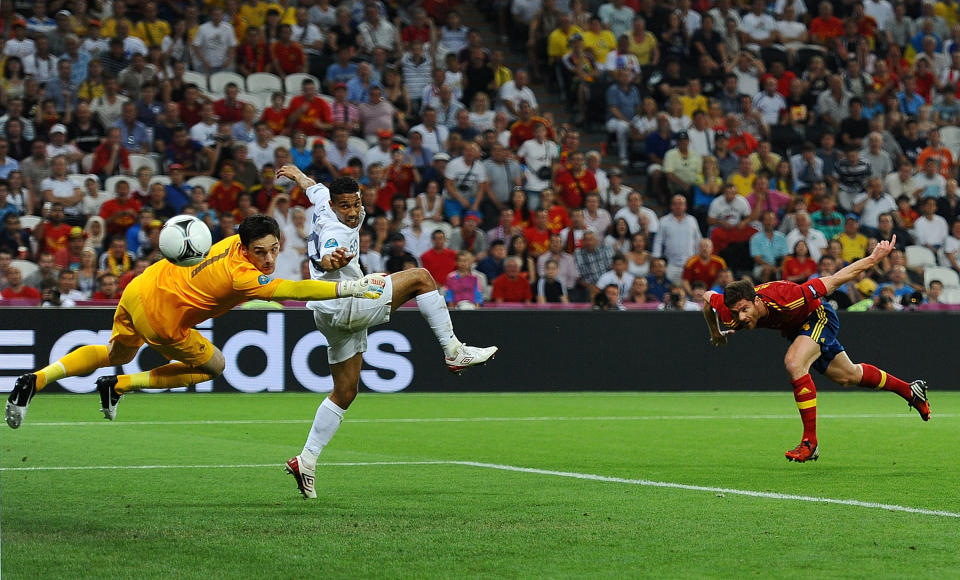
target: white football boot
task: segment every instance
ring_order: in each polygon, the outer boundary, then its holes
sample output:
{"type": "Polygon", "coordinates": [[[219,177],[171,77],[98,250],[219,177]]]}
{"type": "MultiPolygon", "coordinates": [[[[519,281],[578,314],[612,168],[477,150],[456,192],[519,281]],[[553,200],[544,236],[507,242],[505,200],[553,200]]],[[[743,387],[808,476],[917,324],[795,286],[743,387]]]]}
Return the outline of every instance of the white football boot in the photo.
{"type": "Polygon", "coordinates": [[[461,344],[455,356],[445,358],[445,362],[449,371],[456,374],[460,374],[466,368],[485,364],[494,357],[498,351],[498,347],[493,346],[484,348],[482,347],[473,347],[461,344]]]}

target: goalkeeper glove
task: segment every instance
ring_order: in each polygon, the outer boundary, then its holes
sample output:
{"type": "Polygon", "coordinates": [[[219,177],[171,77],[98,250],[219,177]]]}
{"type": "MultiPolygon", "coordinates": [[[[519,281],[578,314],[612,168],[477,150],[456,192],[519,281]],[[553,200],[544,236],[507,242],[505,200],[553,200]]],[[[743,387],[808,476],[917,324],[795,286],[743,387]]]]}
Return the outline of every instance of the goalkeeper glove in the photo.
{"type": "Polygon", "coordinates": [[[372,299],[377,299],[382,295],[386,280],[385,276],[381,274],[370,274],[358,280],[348,280],[337,282],[337,295],[340,297],[350,297],[372,299]]]}

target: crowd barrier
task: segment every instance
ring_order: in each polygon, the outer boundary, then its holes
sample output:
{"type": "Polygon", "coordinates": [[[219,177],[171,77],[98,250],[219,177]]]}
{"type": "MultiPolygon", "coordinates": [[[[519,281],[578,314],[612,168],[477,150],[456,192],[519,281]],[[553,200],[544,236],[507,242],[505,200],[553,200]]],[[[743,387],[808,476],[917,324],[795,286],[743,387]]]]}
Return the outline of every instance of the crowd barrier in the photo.
{"type": "MultiPolygon", "coordinates": [[[[458,335],[469,344],[500,346],[500,351],[493,362],[457,376],[447,373],[440,348],[419,312],[407,308],[395,312],[391,322],[371,329],[361,378],[363,390],[382,392],[419,392],[745,390],[786,390],[790,388],[782,362],[788,343],[772,330],[738,332],[723,349],[710,346],[702,316],[696,312],[512,310],[502,308],[451,312],[458,335]]],[[[234,310],[197,328],[225,353],[226,370],[220,378],[190,388],[199,392],[326,392],[333,388],[326,357],[326,338],[315,329],[311,310],[295,307],[279,310],[234,310]]],[[[840,339],[855,362],[868,361],[904,379],[925,378],[934,389],[960,387],[956,363],[952,358],[960,328],[960,314],[949,312],[879,313],[841,313],[840,339]]],[[[0,391],[10,391],[16,375],[43,366],[83,344],[103,344],[109,340],[113,308],[0,308],[0,391]]],[[[92,393],[95,376],[69,378],[47,388],[52,392],[92,393]]],[[[164,362],[158,354],[146,348],[121,371],[132,374],[164,362]]],[[[815,377],[819,385],[828,385],[828,380],[815,377]]]]}

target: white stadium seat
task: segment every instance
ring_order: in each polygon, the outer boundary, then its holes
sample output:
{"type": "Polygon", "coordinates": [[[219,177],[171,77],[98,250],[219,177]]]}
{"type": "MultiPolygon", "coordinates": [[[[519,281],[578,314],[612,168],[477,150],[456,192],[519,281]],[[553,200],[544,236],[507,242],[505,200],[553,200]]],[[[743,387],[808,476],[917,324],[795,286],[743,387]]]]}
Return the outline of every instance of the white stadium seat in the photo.
{"type": "Polygon", "coordinates": [[[225,86],[231,82],[235,83],[241,93],[245,88],[245,82],[244,77],[236,73],[228,71],[221,71],[211,75],[209,82],[209,91],[214,94],[220,96],[217,98],[222,98],[225,94],[225,86]]]}
{"type": "Polygon", "coordinates": [[[905,248],[905,255],[907,266],[911,268],[922,268],[928,266],[937,266],[936,254],[928,248],[920,245],[910,245],[905,248]]]}
{"type": "Polygon", "coordinates": [[[939,267],[928,267],[924,269],[924,286],[929,287],[930,282],[934,280],[938,280],[946,287],[960,287],[960,275],[951,268],[939,267]]]}
{"type": "Polygon", "coordinates": [[[277,91],[283,91],[283,85],[281,80],[278,76],[271,73],[253,73],[246,78],[246,92],[253,93],[271,93],[277,91]]]}
{"type": "Polygon", "coordinates": [[[147,155],[131,154],[129,156],[130,168],[131,174],[135,175],[139,168],[145,166],[150,168],[155,173],[159,172],[156,163],[152,157],[147,155]]]}
{"type": "Polygon", "coordinates": [[[318,93],[320,89],[320,84],[318,79],[312,75],[304,73],[295,73],[286,76],[284,79],[284,84],[286,93],[291,94],[301,94],[302,90],[302,84],[305,79],[312,79],[316,85],[318,93]]]}
{"type": "Polygon", "coordinates": [[[208,176],[196,176],[191,178],[186,181],[186,184],[191,187],[199,186],[203,188],[205,192],[209,193],[211,188],[218,180],[212,177],[208,176]]]}
{"type": "Polygon", "coordinates": [[[188,84],[196,84],[201,91],[208,91],[208,86],[207,77],[201,73],[193,71],[185,71],[183,77],[184,82],[188,84]]]}

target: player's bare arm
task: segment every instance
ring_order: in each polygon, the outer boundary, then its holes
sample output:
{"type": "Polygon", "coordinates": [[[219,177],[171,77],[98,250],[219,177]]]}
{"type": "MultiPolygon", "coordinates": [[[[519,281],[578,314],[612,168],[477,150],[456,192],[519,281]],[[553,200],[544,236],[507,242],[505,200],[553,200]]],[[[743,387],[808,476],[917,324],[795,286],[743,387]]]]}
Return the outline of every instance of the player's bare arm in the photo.
{"type": "Polygon", "coordinates": [[[715,346],[725,346],[727,342],[727,334],[733,333],[733,330],[726,331],[722,331],[719,326],[718,318],[710,303],[710,297],[718,293],[711,291],[707,291],[704,295],[704,304],[702,312],[710,334],[710,341],[715,346]]]}
{"type": "Polygon", "coordinates": [[[278,169],[276,173],[276,177],[285,177],[295,182],[299,187],[305,191],[308,188],[314,186],[318,182],[307,176],[297,167],[295,165],[287,164],[278,169]]]}
{"type": "Polygon", "coordinates": [[[896,241],[896,236],[894,235],[891,240],[879,242],[870,255],[865,257],[850,264],[832,275],[824,277],[821,280],[826,288],[826,292],[828,295],[844,284],[857,278],[860,273],[870,270],[882,261],[894,249],[896,241]]]}

